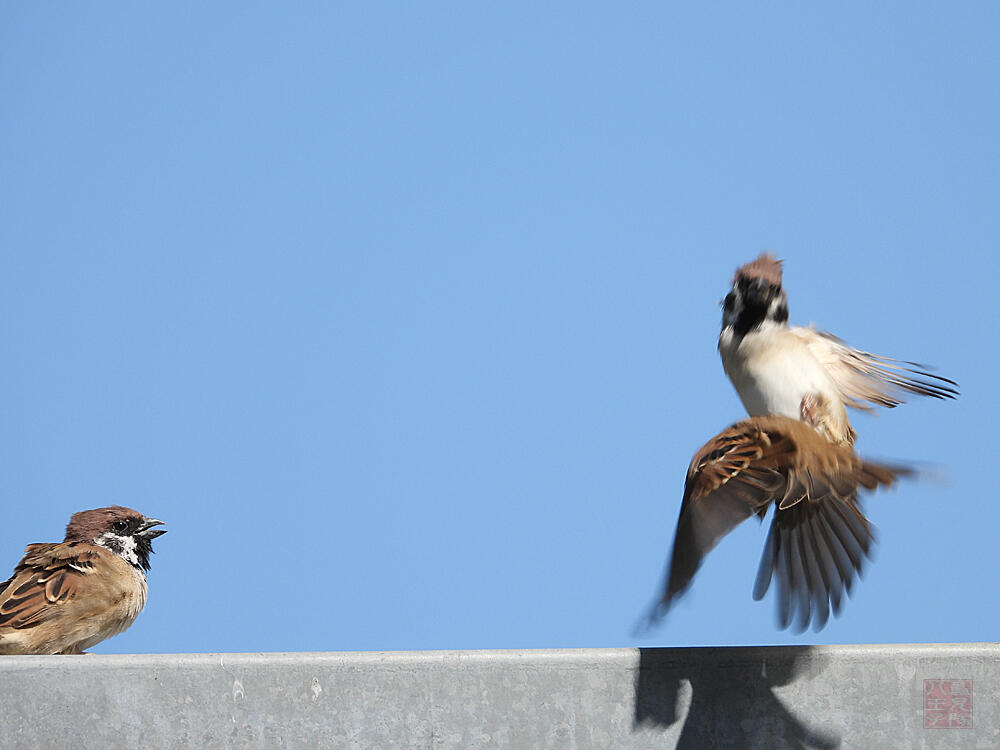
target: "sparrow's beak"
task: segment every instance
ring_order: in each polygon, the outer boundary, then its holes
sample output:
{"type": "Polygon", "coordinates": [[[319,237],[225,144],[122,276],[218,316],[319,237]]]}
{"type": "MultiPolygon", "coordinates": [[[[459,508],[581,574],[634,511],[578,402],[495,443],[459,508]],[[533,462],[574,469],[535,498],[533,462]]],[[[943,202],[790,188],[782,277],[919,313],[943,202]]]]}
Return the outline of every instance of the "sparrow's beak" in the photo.
{"type": "Polygon", "coordinates": [[[153,539],[167,533],[167,529],[155,529],[152,527],[159,525],[165,525],[165,522],[156,519],[144,518],[143,523],[137,535],[141,536],[148,539],[153,539]]]}

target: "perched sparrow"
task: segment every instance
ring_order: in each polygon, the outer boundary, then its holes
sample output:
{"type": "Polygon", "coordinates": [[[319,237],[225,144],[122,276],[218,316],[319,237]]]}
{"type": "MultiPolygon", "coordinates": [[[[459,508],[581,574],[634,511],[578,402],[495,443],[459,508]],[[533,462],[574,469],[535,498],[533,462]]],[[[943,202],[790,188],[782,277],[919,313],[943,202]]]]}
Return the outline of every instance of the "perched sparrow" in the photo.
{"type": "Polygon", "coordinates": [[[143,608],[147,597],[146,571],[150,568],[151,540],[167,532],[153,527],[164,524],[120,505],[75,513],[70,519],[63,542],[30,544],[10,579],[0,585],[0,654],[78,654],[98,643],[127,629],[143,608]]]}
{"type": "Polygon", "coordinates": [[[751,417],[775,414],[809,421],[830,440],[843,445],[852,446],[856,435],[848,420],[845,406],[870,411],[875,405],[894,407],[902,402],[903,392],[942,398],[954,398],[958,392],[953,381],[910,367],[908,363],[854,349],[838,338],[810,327],[789,327],[787,299],[783,289],[781,261],[766,253],[736,271],[732,289],[725,298],[719,349],[725,371],[751,417]]]}
{"type": "Polygon", "coordinates": [[[776,574],[778,591],[778,615],[781,628],[794,624],[802,631],[812,622],[817,631],[825,625],[831,609],[839,615],[843,594],[848,593],[874,541],[871,526],[858,505],[857,490],[891,486],[898,478],[912,473],[910,469],[865,461],[847,447],[829,442],[807,423],[780,415],[748,418],[719,433],[696,453],[689,467],[664,592],[648,618],[652,623],[664,615],[676,598],[686,590],[707,553],[734,527],[753,514],[762,520],[772,502],[777,505],[753,589],[754,599],[762,598],[776,574]]]}

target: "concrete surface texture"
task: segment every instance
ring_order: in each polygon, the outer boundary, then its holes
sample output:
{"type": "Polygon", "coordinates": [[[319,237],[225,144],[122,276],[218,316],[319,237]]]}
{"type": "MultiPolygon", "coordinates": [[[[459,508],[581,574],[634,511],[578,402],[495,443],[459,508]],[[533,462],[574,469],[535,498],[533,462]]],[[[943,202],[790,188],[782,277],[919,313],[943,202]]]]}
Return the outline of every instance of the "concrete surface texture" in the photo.
{"type": "Polygon", "coordinates": [[[1000,748],[1000,644],[930,644],[886,646],[764,647],[512,651],[0,657],[0,704],[3,708],[3,747],[210,748],[490,748],[1000,748]]]}

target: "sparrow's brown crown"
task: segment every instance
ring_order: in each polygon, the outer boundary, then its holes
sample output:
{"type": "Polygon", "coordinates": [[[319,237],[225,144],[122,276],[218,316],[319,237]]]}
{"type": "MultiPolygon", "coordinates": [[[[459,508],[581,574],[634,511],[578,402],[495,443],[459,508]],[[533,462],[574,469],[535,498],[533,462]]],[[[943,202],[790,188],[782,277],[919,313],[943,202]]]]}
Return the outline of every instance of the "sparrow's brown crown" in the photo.
{"type": "Polygon", "coordinates": [[[754,279],[761,279],[771,286],[780,287],[782,283],[782,261],[776,258],[773,254],[764,252],[760,254],[756,259],[738,268],[734,275],[734,283],[741,278],[754,279]]]}

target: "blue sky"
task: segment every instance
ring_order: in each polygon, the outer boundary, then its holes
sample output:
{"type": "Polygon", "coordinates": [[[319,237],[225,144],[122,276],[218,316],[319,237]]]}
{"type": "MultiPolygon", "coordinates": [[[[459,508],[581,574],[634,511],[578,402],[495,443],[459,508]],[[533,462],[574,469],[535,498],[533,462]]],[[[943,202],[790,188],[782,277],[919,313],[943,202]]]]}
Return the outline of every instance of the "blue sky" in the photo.
{"type": "Polygon", "coordinates": [[[147,609],[130,631],[93,649],[98,652],[272,651],[995,640],[998,504],[992,495],[1000,219],[1000,56],[997,5],[892,3],[820,9],[793,4],[733,6],[461,4],[177,3],[154,7],[124,3],[7,5],[0,13],[0,463],[0,569],[12,569],[28,542],[57,540],[75,510],[119,503],[168,521],[170,533],[156,542],[147,609]],[[855,421],[866,456],[922,461],[943,475],[871,497],[866,506],[879,531],[878,557],[839,619],[818,634],[777,631],[771,598],[757,604],[749,596],[766,530],[751,521],[723,541],[662,627],[639,638],[630,629],[656,594],[672,538],[686,467],[695,448],[743,414],[715,351],[722,299],[734,268],[766,248],[783,257],[793,323],[816,323],[864,349],[935,365],[962,385],[957,403],[922,401],[855,421]]]}

